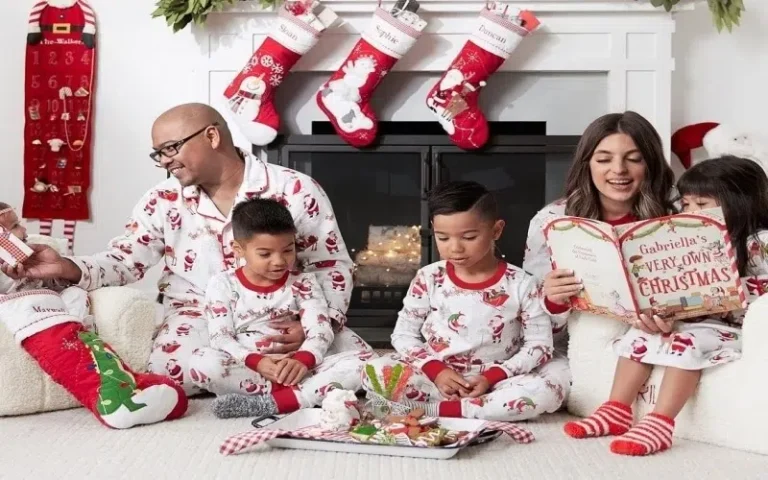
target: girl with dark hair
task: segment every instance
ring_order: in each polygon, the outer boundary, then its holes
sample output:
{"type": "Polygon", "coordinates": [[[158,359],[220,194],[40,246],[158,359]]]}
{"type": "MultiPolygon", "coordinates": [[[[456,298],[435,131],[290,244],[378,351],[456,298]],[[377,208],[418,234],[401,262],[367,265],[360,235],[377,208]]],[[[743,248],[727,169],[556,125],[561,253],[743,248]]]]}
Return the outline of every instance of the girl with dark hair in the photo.
{"type": "MultiPolygon", "coordinates": [[[[668,449],[671,445],[675,418],[696,389],[703,369],[733,361],[741,357],[741,327],[745,311],[738,311],[719,318],[699,318],[674,322],[664,321],[657,317],[652,321],[642,315],[624,336],[614,342],[613,346],[619,358],[609,399],[588,418],[565,424],[565,433],[576,438],[622,435],[610,444],[613,453],[629,455],[647,455],[668,449]],[[631,406],[655,365],[666,367],[654,411],[632,427],[633,416],[631,406]]],[[[729,235],[735,250],[738,269],[751,303],[765,291],[768,280],[768,260],[765,256],[768,239],[768,178],[764,170],[754,161],[731,156],[725,156],[697,164],[685,173],[678,182],[683,212],[690,212],[720,206],[723,210],[729,235]]]]}
{"type": "Polygon", "coordinates": [[[568,299],[578,293],[582,288],[576,272],[553,269],[543,230],[545,225],[556,216],[569,215],[599,220],[615,225],[662,216],[673,213],[672,192],[674,185],[674,175],[664,156],[661,138],[652,125],[643,116],[631,111],[604,115],[590,124],[581,137],[566,182],[565,197],[543,208],[531,221],[526,246],[523,268],[543,282],[544,305],[551,316],[555,335],[555,358],[546,366],[548,379],[564,391],[566,399],[570,391],[571,376],[566,353],[567,349],[566,324],[570,311],[568,299]]]}

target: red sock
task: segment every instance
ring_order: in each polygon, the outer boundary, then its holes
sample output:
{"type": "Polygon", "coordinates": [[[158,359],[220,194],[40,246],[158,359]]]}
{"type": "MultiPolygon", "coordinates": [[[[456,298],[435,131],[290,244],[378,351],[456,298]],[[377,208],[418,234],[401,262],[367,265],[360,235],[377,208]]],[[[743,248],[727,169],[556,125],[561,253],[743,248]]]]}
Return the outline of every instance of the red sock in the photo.
{"type": "Polygon", "coordinates": [[[296,411],[300,408],[300,405],[295,392],[292,388],[282,388],[272,393],[279,414],[290,413],[296,411]]]}
{"type": "Polygon", "coordinates": [[[451,417],[458,418],[462,417],[462,407],[460,401],[441,401],[438,406],[438,415],[441,417],[451,417]]]}
{"type": "Polygon", "coordinates": [[[631,428],[633,419],[631,407],[616,401],[608,401],[603,404],[590,416],[582,420],[569,422],[565,424],[564,429],[565,433],[574,438],[591,438],[612,435],[621,435],[627,432],[631,428]]]}
{"type": "Polygon", "coordinates": [[[650,413],[641,420],[637,425],[632,428],[625,434],[611,442],[610,448],[613,453],[625,455],[641,456],[648,455],[662,451],[671,447],[673,430],[675,425],[674,419],[655,413],[650,413]]]}

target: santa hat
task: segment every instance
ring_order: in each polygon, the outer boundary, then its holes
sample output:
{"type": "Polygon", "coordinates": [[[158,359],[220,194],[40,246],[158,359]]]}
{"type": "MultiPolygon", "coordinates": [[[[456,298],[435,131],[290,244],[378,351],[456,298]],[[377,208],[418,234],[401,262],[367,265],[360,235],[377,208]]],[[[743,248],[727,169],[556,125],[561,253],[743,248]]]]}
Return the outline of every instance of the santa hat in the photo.
{"type": "Polygon", "coordinates": [[[672,135],[671,142],[671,150],[679,159],[686,170],[690,168],[692,162],[691,151],[704,146],[704,139],[708,133],[719,126],[719,123],[709,122],[701,123],[689,125],[678,130],[672,135]]]}
{"type": "Polygon", "coordinates": [[[691,151],[703,146],[710,158],[731,155],[753,160],[768,171],[768,149],[753,141],[752,136],[744,133],[737,133],[726,126],[713,122],[705,122],[689,125],[678,130],[671,137],[671,151],[677,155],[685,169],[689,169],[692,164],[691,151]]]}

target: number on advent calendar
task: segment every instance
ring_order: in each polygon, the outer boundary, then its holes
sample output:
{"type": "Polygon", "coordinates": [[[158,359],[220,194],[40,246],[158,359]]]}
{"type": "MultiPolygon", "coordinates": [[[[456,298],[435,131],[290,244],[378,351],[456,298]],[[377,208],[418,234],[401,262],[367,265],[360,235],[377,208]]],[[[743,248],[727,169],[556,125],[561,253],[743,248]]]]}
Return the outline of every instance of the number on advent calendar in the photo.
{"type": "Polygon", "coordinates": [[[40,79],[41,75],[32,75],[32,79],[31,80],[30,85],[33,89],[37,89],[41,86],[40,79]]]}
{"type": "Polygon", "coordinates": [[[51,75],[48,80],[48,87],[52,89],[56,89],[58,88],[58,84],[57,75],[51,75]]]}
{"type": "Polygon", "coordinates": [[[73,64],[75,59],[74,58],[74,54],[72,51],[68,51],[66,52],[65,53],[65,65],[69,66],[73,64]]]}
{"type": "Polygon", "coordinates": [[[57,54],[58,53],[54,51],[50,51],[49,54],[48,61],[48,65],[58,65],[57,54]]]}

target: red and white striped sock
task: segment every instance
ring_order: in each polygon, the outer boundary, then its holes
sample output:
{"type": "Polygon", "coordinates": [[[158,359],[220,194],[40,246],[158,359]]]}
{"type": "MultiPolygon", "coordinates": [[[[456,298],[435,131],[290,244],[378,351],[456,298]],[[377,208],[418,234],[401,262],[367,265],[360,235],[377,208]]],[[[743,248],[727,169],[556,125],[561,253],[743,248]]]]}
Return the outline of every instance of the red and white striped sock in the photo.
{"type": "Polygon", "coordinates": [[[672,441],[672,437],[675,424],[674,419],[655,413],[650,413],[643,418],[637,425],[632,428],[625,434],[611,442],[610,448],[613,453],[636,456],[644,456],[663,451],[671,447],[672,441]]]}
{"type": "Polygon", "coordinates": [[[565,424],[564,429],[565,433],[574,438],[591,438],[612,435],[621,435],[627,432],[631,428],[633,419],[632,411],[631,407],[616,401],[608,401],[603,404],[590,416],[582,420],[569,422],[565,424]]]}
{"type": "Polygon", "coordinates": [[[51,236],[53,220],[51,219],[43,219],[39,220],[39,234],[42,235],[47,236],[51,236]]]}
{"type": "Polygon", "coordinates": [[[76,221],[70,220],[65,220],[64,223],[64,229],[63,233],[68,242],[68,249],[71,254],[73,251],[76,221]]]}

